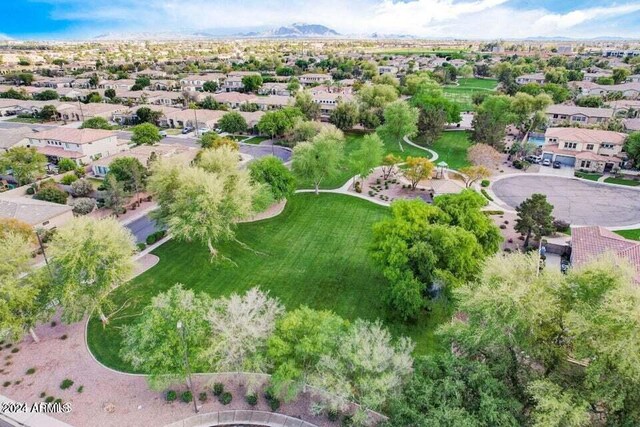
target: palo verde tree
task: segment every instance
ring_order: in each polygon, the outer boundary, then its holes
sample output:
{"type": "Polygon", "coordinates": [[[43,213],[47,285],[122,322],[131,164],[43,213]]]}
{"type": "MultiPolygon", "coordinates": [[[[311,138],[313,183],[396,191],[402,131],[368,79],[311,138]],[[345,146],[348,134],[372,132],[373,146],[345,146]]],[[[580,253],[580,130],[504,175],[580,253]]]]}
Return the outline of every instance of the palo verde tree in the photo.
{"type": "Polygon", "coordinates": [[[212,301],[206,294],[195,295],[193,291],[186,289],[180,284],[176,284],[168,290],[152,298],[150,305],[144,308],[136,323],[124,326],[122,332],[123,339],[120,354],[124,361],[128,362],[136,371],[148,374],[151,387],[160,389],[173,382],[188,379],[185,363],[185,351],[189,352],[190,368],[195,372],[204,371],[208,367],[201,356],[210,334],[210,327],[206,317],[212,301]],[[180,322],[182,329],[177,328],[180,322]]]}
{"type": "Polygon", "coordinates": [[[348,160],[351,167],[352,172],[358,177],[362,180],[366,179],[373,171],[373,169],[381,164],[384,153],[384,144],[378,135],[374,133],[363,136],[364,137],[358,141],[358,147],[350,153],[348,160]]]}
{"type": "Polygon", "coordinates": [[[405,151],[402,145],[402,138],[405,136],[411,137],[417,133],[417,125],[419,113],[417,108],[410,106],[406,101],[396,101],[386,106],[384,110],[384,124],[378,128],[378,132],[382,137],[398,143],[401,151],[405,151]]]}
{"type": "Polygon", "coordinates": [[[341,131],[335,129],[325,128],[309,142],[304,142],[297,145],[293,151],[292,169],[294,174],[300,179],[304,181],[311,181],[314,187],[316,194],[319,194],[319,188],[322,181],[335,175],[338,171],[344,156],[344,137],[341,131]]]}
{"type": "Polygon", "coordinates": [[[49,253],[51,266],[54,274],[55,294],[62,308],[63,318],[66,322],[75,322],[96,311],[104,325],[108,322],[108,312],[115,307],[109,297],[111,291],[129,279],[134,267],[132,256],[136,251],[134,237],[116,220],[111,218],[98,220],[85,217],[77,217],[56,232],[50,244],[49,253]]]}

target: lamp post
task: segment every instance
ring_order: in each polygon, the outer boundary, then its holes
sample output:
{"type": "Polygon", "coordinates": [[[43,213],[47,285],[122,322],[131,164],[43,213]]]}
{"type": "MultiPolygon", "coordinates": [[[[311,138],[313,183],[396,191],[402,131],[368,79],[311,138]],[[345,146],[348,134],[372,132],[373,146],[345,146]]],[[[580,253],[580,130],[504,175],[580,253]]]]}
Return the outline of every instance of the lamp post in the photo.
{"type": "Polygon", "coordinates": [[[198,411],[196,400],[193,389],[192,384],[190,368],[188,354],[188,349],[186,339],[186,332],[182,321],[178,321],[177,326],[184,349],[184,360],[186,375],[187,388],[191,392],[192,396],[192,400],[194,405],[194,410],[196,414],[198,411]]]}

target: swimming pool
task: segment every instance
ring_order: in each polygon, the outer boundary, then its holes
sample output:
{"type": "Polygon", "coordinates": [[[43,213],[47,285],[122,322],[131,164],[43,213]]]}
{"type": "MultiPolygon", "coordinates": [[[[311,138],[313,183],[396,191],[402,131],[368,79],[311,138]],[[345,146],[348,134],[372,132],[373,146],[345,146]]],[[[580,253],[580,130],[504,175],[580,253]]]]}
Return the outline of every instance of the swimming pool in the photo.
{"type": "Polygon", "coordinates": [[[534,136],[529,136],[527,140],[527,142],[533,143],[537,145],[537,146],[541,146],[545,143],[545,139],[544,137],[534,136]]]}

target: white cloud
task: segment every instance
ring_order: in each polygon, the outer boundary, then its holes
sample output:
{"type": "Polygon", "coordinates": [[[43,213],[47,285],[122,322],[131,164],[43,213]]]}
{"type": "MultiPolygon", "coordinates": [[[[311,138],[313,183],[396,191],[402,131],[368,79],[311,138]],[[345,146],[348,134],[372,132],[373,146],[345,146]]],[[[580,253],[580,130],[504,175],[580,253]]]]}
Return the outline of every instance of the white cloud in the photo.
{"type": "Polygon", "coordinates": [[[116,30],[136,31],[215,30],[233,28],[276,26],[296,22],[306,22],[324,24],[344,34],[393,33],[432,37],[482,38],[508,38],[542,36],[562,36],[593,37],[599,29],[608,31],[606,35],[638,36],[639,29],[623,28],[610,25],[615,19],[640,12],[640,2],[580,9],[578,1],[575,9],[564,13],[554,13],[539,7],[526,9],[509,5],[510,0],[353,0],[349,1],[337,0],[187,0],[40,0],[56,5],[53,18],[67,20],[96,22],[116,30]]]}

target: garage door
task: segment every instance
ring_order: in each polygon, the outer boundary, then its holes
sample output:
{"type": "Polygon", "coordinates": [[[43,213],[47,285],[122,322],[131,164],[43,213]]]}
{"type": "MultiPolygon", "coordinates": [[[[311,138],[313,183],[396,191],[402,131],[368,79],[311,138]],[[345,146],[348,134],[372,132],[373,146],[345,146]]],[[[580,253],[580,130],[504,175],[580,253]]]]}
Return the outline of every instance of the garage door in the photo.
{"type": "Polygon", "coordinates": [[[560,163],[564,165],[573,167],[574,166],[576,161],[575,157],[557,155],[555,158],[555,161],[559,161],[560,163]]]}
{"type": "Polygon", "coordinates": [[[543,160],[547,160],[547,159],[551,161],[553,157],[553,154],[551,153],[543,153],[543,160]]]}

